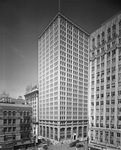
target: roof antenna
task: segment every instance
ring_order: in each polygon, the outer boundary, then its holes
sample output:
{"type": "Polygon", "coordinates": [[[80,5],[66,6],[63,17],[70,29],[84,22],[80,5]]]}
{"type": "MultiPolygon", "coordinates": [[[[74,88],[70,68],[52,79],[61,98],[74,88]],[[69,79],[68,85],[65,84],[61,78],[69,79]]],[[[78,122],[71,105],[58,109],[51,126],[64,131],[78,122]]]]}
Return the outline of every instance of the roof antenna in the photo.
{"type": "Polygon", "coordinates": [[[60,11],[60,0],[59,1],[59,13],[60,11]]]}

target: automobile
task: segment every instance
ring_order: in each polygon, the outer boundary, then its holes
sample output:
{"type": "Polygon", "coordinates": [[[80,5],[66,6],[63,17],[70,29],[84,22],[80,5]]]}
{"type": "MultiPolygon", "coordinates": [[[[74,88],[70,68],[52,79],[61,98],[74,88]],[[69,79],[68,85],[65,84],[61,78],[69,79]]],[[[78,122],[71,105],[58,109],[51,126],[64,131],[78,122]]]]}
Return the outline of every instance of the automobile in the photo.
{"type": "Polygon", "coordinates": [[[41,143],[46,144],[47,142],[43,137],[41,140],[41,143]]]}
{"type": "Polygon", "coordinates": [[[73,147],[77,145],[75,144],[77,143],[73,142],[68,145],[71,147],[73,147]]]}
{"type": "Polygon", "coordinates": [[[69,144],[70,148],[71,147],[77,146],[75,145],[80,141],[78,140],[75,141],[69,144]]]}
{"type": "Polygon", "coordinates": [[[49,149],[48,148],[47,144],[43,144],[42,146],[45,150],[49,149]]]}
{"type": "Polygon", "coordinates": [[[76,146],[76,148],[83,148],[85,146],[80,143],[77,143],[76,146]]]}

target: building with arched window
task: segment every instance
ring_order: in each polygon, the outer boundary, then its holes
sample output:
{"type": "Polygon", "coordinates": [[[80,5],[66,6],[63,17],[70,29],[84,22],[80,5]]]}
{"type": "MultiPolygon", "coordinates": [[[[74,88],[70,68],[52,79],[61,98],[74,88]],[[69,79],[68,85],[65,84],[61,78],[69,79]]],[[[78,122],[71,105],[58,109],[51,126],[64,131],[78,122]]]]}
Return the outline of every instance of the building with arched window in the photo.
{"type": "Polygon", "coordinates": [[[32,109],[30,106],[21,104],[15,104],[2,102],[1,104],[0,102],[0,147],[3,149],[13,150],[13,148],[15,149],[25,147],[31,144],[32,144],[32,109]]]}

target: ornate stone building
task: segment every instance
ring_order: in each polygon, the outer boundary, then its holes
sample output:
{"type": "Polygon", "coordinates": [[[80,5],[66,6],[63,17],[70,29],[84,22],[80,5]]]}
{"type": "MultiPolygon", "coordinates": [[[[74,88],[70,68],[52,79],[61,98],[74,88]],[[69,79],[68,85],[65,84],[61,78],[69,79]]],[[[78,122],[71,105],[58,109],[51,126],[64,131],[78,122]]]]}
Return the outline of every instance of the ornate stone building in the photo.
{"type": "Polygon", "coordinates": [[[15,104],[3,102],[0,102],[0,148],[2,148],[2,150],[11,150],[20,148],[25,147],[31,144],[32,144],[32,129],[31,125],[32,121],[31,116],[32,118],[32,109],[30,106],[21,104],[15,104]]]}

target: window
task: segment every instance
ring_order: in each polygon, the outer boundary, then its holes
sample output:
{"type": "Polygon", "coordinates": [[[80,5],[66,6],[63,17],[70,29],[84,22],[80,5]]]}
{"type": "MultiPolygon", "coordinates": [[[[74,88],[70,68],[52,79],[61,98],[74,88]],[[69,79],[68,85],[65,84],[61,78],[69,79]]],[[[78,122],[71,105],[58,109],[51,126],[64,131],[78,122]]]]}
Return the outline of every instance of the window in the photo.
{"type": "Polygon", "coordinates": [[[94,49],[95,45],[95,39],[93,37],[92,42],[92,46],[94,49]]]}
{"type": "Polygon", "coordinates": [[[114,113],[115,112],[115,108],[111,108],[111,113],[114,113]]]}
{"type": "Polygon", "coordinates": [[[121,38],[119,38],[119,44],[121,44],[121,38]]]}
{"type": "Polygon", "coordinates": [[[4,124],[7,124],[7,119],[4,119],[4,124]]]}
{"type": "Polygon", "coordinates": [[[110,77],[107,77],[107,82],[111,81],[110,80],[110,77]]]}
{"type": "Polygon", "coordinates": [[[119,133],[117,133],[117,137],[121,137],[121,134],[119,133]]]}
{"type": "Polygon", "coordinates": [[[107,84],[106,88],[107,86],[107,89],[110,89],[110,84],[107,84]]]}
{"type": "Polygon", "coordinates": [[[8,115],[7,114],[7,111],[4,111],[4,116],[8,115]]]}
{"type": "Polygon", "coordinates": [[[9,110],[8,115],[11,116],[11,111],[10,112],[9,110]]]}
{"type": "Polygon", "coordinates": [[[102,35],[102,44],[104,44],[105,40],[105,32],[103,31],[101,35],[102,35]]]}
{"type": "Polygon", "coordinates": [[[20,113],[20,116],[24,115],[23,114],[22,110],[20,113]]]}
{"type": "Polygon", "coordinates": [[[110,103],[110,101],[108,100],[106,100],[106,104],[109,105],[110,103]]]}
{"type": "Polygon", "coordinates": [[[109,41],[111,38],[111,28],[108,28],[107,31],[107,40],[109,41]]]}
{"type": "Polygon", "coordinates": [[[121,99],[118,99],[118,104],[121,104],[121,99]]]}
{"type": "Polygon", "coordinates": [[[115,75],[112,75],[112,81],[115,81],[115,75]]]}
{"type": "Polygon", "coordinates": [[[115,100],[113,100],[115,99],[111,100],[111,104],[115,104],[115,100]]]}
{"type": "Polygon", "coordinates": [[[107,47],[107,49],[110,49],[110,44],[108,44],[107,47]]]}
{"type": "Polygon", "coordinates": [[[11,132],[11,129],[13,128],[9,127],[8,130],[8,132],[11,132]]]}
{"type": "Polygon", "coordinates": [[[118,91],[118,95],[120,96],[121,95],[121,91],[118,91]]]}
{"type": "Polygon", "coordinates": [[[112,97],[115,96],[115,92],[111,92],[111,95],[112,97]]]}
{"type": "Polygon", "coordinates": [[[110,74],[110,69],[111,68],[107,69],[107,75],[110,74]]]}
{"type": "Polygon", "coordinates": [[[110,57],[110,52],[108,52],[107,55],[107,59],[111,58],[110,57]]]}
{"type": "Polygon", "coordinates": [[[115,73],[116,68],[114,67],[112,67],[112,73],[115,73]]]}
{"type": "Polygon", "coordinates": [[[112,56],[116,54],[116,50],[113,50],[112,52],[112,56]]]}
{"type": "Polygon", "coordinates": [[[120,73],[121,69],[121,65],[118,65],[118,70],[120,73]]]}
{"type": "Polygon", "coordinates": [[[13,124],[17,123],[16,122],[15,118],[14,120],[13,118],[13,124]]]}
{"type": "Polygon", "coordinates": [[[101,45],[100,44],[100,35],[98,35],[97,38],[97,46],[101,45]]]}
{"type": "Polygon", "coordinates": [[[110,93],[106,93],[106,97],[109,98],[110,97],[110,93]]]}
{"type": "Polygon", "coordinates": [[[16,127],[13,127],[13,132],[16,131],[16,127]]]}
{"type": "Polygon", "coordinates": [[[15,110],[14,112],[13,110],[13,116],[17,115],[16,114],[15,110]]]}
{"type": "Polygon", "coordinates": [[[101,94],[101,98],[104,98],[104,94],[101,94]]]}
{"type": "Polygon", "coordinates": [[[100,52],[100,51],[98,48],[97,53],[98,56],[100,52]]]}
{"type": "Polygon", "coordinates": [[[4,131],[5,132],[7,132],[7,128],[5,126],[4,131]]]}

